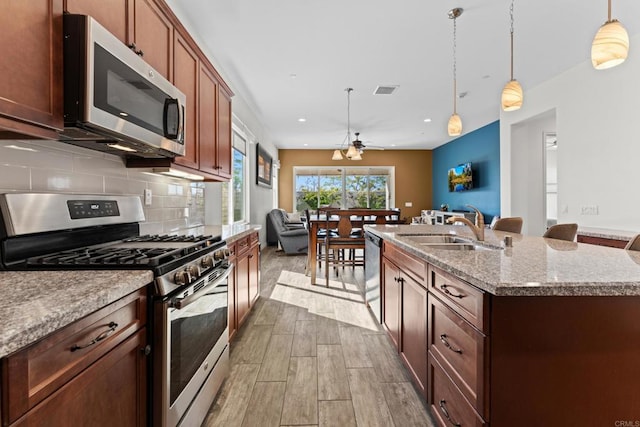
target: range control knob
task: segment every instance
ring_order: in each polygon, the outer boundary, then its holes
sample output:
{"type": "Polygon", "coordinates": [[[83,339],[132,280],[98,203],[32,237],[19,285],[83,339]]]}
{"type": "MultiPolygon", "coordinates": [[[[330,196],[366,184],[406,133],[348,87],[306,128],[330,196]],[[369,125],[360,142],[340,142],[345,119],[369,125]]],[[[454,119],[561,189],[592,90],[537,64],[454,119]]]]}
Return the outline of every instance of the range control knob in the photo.
{"type": "Polygon", "coordinates": [[[189,284],[191,280],[189,272],[186,270],[175,272],[174,281],[176,284],[181,286],[182,285],[189,284]]]}
{"type": "Polygon", "coordinates": [[[213,267],[214,264],[213,257],[209,255],[202,258],[201,262],[201,266],[204,268],[209,268],[213,267]]]}
{"type": "Polygon", "coordinates": [[[214,259],[218,261],[220,260],[224,260],[225,258],[225,254],[224,250],[218,250],[214,252],[214,259]]]}
{"type": "Polygon", "coordinates": [[[230,249],[229,248],[225,248],[224,251],[225,258],[232,256],[230,255],[232,254],[230,249]]]}
{"type": "Polygon", "coordinates": [[[188,271],[192,279],[192,281],[195,281],[200,275],[200,269],[198,265],[197,264],[193,264],[188,267],[188,271]]]}

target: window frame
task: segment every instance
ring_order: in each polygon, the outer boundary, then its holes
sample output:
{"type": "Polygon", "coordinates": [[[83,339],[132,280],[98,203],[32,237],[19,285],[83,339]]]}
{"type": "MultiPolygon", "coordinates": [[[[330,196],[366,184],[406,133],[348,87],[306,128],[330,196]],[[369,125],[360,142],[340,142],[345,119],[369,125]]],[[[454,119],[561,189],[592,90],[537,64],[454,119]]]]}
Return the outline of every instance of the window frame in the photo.
{"type": "MultiPolygon", "coordinates": [[[[353,170],[364,172],[356,174],[370,176],[371,170],[386,170],[388,178],[388,187],[387,208],[395,206],[395,166],[350,166],[346,167],[342,166],[338,167],[334,166],[293,166],[293,173],[292,191],[293,195],[293,208],[297,211],[297,178],[302,171],[317,172],[313,174],[308,173],[303,175],[316,177],[318,185],[320,187],[321,177],[326,175],[322,175],[320,171],[333,170],[340,171],[341,183],[340,208],[342,208],[346,202],[348,193],[347,188],[347,176],[355,175],[353,170]]],[[[370,185],[367,185],[367,205],[371,199],[369,197],[370,185]]],[[[381,174],[372,174],[378,176],[381,174]]]]}

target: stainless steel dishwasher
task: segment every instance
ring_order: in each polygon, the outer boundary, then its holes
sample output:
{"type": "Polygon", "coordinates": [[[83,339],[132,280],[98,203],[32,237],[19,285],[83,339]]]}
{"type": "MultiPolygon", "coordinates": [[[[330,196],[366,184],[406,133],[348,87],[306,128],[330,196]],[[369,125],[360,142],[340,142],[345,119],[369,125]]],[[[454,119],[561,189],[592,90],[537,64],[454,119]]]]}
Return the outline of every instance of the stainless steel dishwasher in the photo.
{"type": "Polygon", "coordinates": [[[382,320],[381,287],[381,274],[380,251],[382,240],[381,238],[369,232],[365,232],[365,300],[367,305],[374,315],[380,324],[382,320]]]}

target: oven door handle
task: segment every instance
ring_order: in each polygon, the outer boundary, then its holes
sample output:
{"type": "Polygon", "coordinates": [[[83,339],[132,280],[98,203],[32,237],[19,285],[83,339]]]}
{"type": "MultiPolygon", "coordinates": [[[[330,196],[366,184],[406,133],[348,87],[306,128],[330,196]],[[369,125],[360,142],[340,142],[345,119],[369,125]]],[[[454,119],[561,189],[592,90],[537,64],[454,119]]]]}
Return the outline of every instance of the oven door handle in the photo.
{"type": "Polygon", "coordinates": [[[184,298],[178,299],[170,303],[170,306],[178,310],[182,309],[189,305],[193,303],[202,297],[208,294],[208,292],[218,286],[223,282],[226,281],[233,270],[233,264],[230,264],[226,271],[212,283],[202,288],[195,293],[184,298]]]}

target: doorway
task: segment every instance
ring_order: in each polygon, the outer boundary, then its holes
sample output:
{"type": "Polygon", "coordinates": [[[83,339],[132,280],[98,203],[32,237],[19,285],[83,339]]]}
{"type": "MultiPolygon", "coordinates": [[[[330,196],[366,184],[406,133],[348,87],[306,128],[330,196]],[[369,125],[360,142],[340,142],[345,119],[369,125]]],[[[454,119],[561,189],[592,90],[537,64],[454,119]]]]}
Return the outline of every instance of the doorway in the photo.
{"type": "Polygon", "coordinates": [[[545,198],[546,226],[547,228],[557,223],[558,217],[558,190],[557,167],[557,148],[558,144],[556,132],[543,132],[543,144],[545,152],[545,198]]]}

